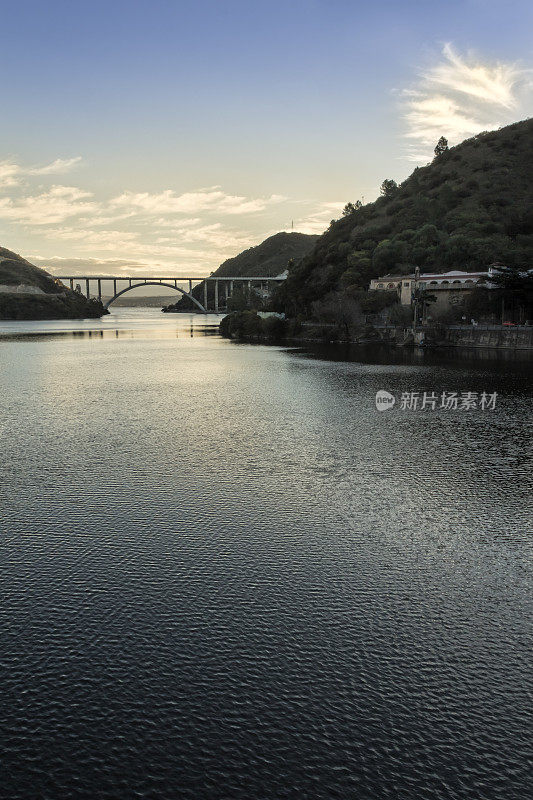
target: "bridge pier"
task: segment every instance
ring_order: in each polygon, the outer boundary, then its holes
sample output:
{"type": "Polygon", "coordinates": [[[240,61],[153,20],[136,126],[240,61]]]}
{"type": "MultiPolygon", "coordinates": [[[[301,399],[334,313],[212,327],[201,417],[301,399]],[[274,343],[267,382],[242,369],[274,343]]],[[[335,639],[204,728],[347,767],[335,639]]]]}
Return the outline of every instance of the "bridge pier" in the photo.
{"type": "Polygon", "coordinates": [[[203,313],[208,313],[208,303],[210,299],[208,289],[209,282],[214,280],[213,295],[214,301],[211,308],[216,313],[220,312],[222,303],[227,308],[229,298],[233,295],[235,282],[251,292],[252,284],[260,285],[263,290],[265,285],[276,284],[285,279],[280,277],[224,276],[217,278],[210,275],[204,278],[187,276],[179,277],[130,277],[122,275],[114,275],[104,276],[98,275],[78,277],[66,276],[55,276],[59,279],[69,283],[71,290],[84,294],[81,287],[85,281],[85,295],[90,300],[90,280],[97,280],[97,292],[95,296],[102,300],[102,282],[108,282],[113,285],[113,295],[105,304],[106,308],[118,297],[131,289],[146,285],[163,286],[174,289],[191,298],[195,306],[203,313]],[[199,285],[203,284],[203,305],[193,294],[193,286],[195,282],[199,285]],[[118,287],[120,282],[127,285],[119,291],[118,287]],[[179,285],[188,285],[188,292],[179,285]]]}

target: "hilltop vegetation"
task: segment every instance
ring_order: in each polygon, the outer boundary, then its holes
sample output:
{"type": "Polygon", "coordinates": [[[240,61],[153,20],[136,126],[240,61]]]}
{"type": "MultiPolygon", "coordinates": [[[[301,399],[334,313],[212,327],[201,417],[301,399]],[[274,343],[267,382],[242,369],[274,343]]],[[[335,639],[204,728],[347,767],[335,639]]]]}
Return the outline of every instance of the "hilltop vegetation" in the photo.
{"type": "MultiPolygon", "coordinates": [[[[256,246],[250,248],[223,262],[213,275],[218,277],[231,276],[248,276],[252,277],[261,276],[270,277],[278,275],[287,269],[289,262],[298,262],[311,251],[319,237],[295,232],[281,232],[268,238],[256,246]]],[[[175,309],[181,311],[195,308],[188,298],[184,297],[175,304],[175,309]]],[[[203,283],[194,287],[193,294],[199,301],[203,303],[203,283]]],[[[214,289],[212,284],[208,283],[208,299],[212,302],[214,289]]]]}
{"type": "Polygon", "coordinates": [[[469,270],[484,269],[496,262],[522,268],[533,267],[533,120],[526,120],[493,132],[480,134],[448,150],[440,141],[434,161],[426,167],[418,168],[399,186],[391,179],[384,180],[381,198],[367,206],[348,204],[341,219],[332,222],[327,231],[320,237],[311,253],[302,259],[276,294],[274,306],[290,315],[310,313],[312,303],[333,292],[352,292],[368,288],[371,278],[390,273],[407,274],[417,266],[426,272],[443,272],[453,269],[469,270]]]}
{"type": "Polygon", "coordinates": [[[259,244],[244,251],[232,258],[228,259],[215,271],[214,275],[221,277],[228,276],[262,276],[271,277],[282,273],[287,267],[288,262],[292,260],[298,261],[310,252],[318,240],[319,236],[293,232],[280,232],[268,238],[259,244]]]}
{"type": "Polygon", "coordinates": [[[96,300],[87,300],[84,296],[72,291],[44,270],[33,265],[16,253],[0,247],[0,319],[11,320],[38,319],[60,319],[93,318],[102,316],[105,312],[101,303],[96,300]]]}

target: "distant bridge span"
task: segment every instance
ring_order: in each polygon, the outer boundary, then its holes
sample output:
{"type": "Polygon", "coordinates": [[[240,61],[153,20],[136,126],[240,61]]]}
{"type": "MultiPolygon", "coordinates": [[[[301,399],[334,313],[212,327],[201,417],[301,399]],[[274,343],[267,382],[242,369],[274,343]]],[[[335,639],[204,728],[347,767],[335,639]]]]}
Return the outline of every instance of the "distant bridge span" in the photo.
{"type": "Polygon", "coordinates": [[[220,277],[208,276],[204,277],[174,276],[170,277],[106,276],[78,276],[74,275],[60,276],[53,276],[62,281],[69,282],[72,291],[76,282],[79,292],[85,283],[85,293],[86,298],[91,298],[90,283],[96,281],[97,285],[97,291],[95,295],[102,302],[102,282],[107,281],[113,283],[113,296],[103,304],[106,309],[120,296],[136,288],[147,286],[163,286],[180,292],[183,296],[188,297],[202,313],[208,313],[208,282],[214,282],[214,312],[219,313],[220,288],[222,288],[224,302],[233,294],[234,283],[246,284],[250,291],[252,284],[258,284],[281,283],[287,278],[286,273],[275,277],[259,276],[230,276],[220,277]],[[203,284],[203,304],[192,295],[193,283],[203,284]],[[188,291],[180,287],[179,283],[188,284],[188,291]],[[119,290],[118,285],[125,282],[129,285],[119,290]]]}

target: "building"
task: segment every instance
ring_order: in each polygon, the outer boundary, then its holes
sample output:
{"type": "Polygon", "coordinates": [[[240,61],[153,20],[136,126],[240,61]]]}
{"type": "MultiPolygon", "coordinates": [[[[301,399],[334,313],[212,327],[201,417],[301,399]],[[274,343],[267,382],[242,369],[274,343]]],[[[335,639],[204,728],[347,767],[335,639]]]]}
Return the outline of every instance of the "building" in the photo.
{"type": "Polygon", "coordinates": [[[468,272],[456,270],[445,273],[423,273],[417,276],[413,274],[401,275],[387,275],[371,280],[369,290],[397,291],[399,302],[403,305],[410,305],[413,301],[415,288],[423,288],[437,298],[433,308],[437,311],[442,311],[451,307],[463,305],[466,297],[476,286],[481,285],[490,286],[490,277],[494,268],[490,267],[488,270],[477,272],[468,272]]]}

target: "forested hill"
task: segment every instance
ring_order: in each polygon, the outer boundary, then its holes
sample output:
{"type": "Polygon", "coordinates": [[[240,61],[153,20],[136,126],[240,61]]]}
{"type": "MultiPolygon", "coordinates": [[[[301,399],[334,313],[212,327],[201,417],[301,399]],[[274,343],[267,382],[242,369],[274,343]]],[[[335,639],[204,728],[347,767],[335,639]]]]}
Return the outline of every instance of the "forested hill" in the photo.
{"type": "MultiPolygon", "coordinates": [[[[280,232],[268,238],[256,246],[250,248],[223,262],[213,275],[219,277],[230,276],[237,277],[244,276],[257,277],[261,276],[270,277],[278,275],[286,270],[289,262],[298,262],[312,250],[319,237],[295,232],[280,232]]],[[[189,299],[184,297],[175,304],[174,308],[179,311],[195,308],[189,299]]],[[[201,303],[203,296],[203,283],[194,287],[193,294],[201,303]]],[[[208,295],[211,303],[214,290],[213,282],[208,282],[208,295]]]]}
{"type": "Polygon", "coordinates": [[[318,241],[312,252],[299,263],[277,293],[276,305],[291,314],[308,310],[311,302],[332,291],[368,287],[370,278],[389,273],[409,273],[418,265],[422,271],[444,272],[452,269],[473,270],[486,267],[495,262],[533,267],[533,120],[529,119],[493,132],[483,133],[437,155],[431,164],[417,169],[398,187],[392,179],[384,181],[381,197],[375,202],[359,208],[349,205],[340,220],[334,221],[318,241]]]}
{"type": "Polygon", "coordinates": [[[70,319],[74,318],[99,317],[106,313],[98,300],[87,300],[84,296],[72,291],[44,270],[33,265],[19,255],[0,246],[0,319],[70,319]]]}
{"type": "Polygon", "coordinates": [[[259,244],[244,251],[238,255],[225,261],[214,273],[215,276],[260,276],[271,277],[282,273],[287,267],[288,262],[292,260],[299,261],[312,250],[319,237],[296,232],[280,232],[268,238],[259,244]]]}

